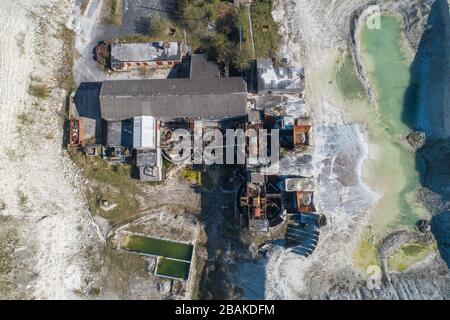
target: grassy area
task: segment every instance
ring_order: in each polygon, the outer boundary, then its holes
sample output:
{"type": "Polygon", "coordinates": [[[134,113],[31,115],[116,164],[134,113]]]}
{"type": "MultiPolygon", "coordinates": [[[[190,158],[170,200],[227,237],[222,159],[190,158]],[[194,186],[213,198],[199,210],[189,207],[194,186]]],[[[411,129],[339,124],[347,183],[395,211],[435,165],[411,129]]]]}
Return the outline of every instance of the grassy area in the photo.
{"type": "Polygon", "coordinates": [[[34,124],[34,120],[29,112],[24,112],[20,114],[19,113],[18,118],[19,122],[21,127],[22,127],[34,124]]]}
{"type": "Polygon", "coordinates": [[[28,197],[23,191],[19,190],[18,189],[17,195],[18,193],[19,205],[23,208],[25,208],[27,206],[28,202],[28,197]]]}
{"type": "Polygon", "coordinates": [[[50,91],[46,84],[38,83],[40,84],[30,84],[28,89],[28,93],[33,96],[40,99],[45,99],[49,97],[50,93],[50,91]]]}
{"type": "Polygon", "coordinates": [[[186,168],[181,171],[181,176],[191,183],[192,184],[196,185],[201,186],[201,172],[195,170],[190,168],[186,168]]]}
{"type": "Polygon", "coordinates": [[[174,36],[171,36],[167,34],[166,35],[160,34],[162,35],[140,35],[122,36],[112,40],[112,42],[125,43],[143,43],[147,42],[166,41],[171,41],[180,42],[182,41],[182,37],[181,33],[176,32],[174,36]]]}
{"type": "Polygon", "coordinates": [[[97,214],[109,220],[114,226],[122,223],[137,215],[140,209],[140,204],[137,198],[143,194],[137,182],[131,179],[131,166],[122,164],[111,164],[96,157],[88,157],[79,152],[74,150],[69,150],[70,154],[73,160],[80,168],[85,176],[90,182],[91,186],[87,188],[87,198],[90,210],[92,214],[97,214]],[[116,204],[115,208],[109,211],[101,210],[100,203],[103,198],[111,204],[116,204]]]}
{"type": "Polygon", "coordinates": [[[239,47],[234,58],[235,60],[235,65],[237,65],[239,69],[243,69],[244,70],[250,67],[250,63],[254,58],[252,40],[250,28],[250,22],[248,12],[248,8],[244,7],[240,7],[237,23],[238,29],[239,27],[240,36],[239,47]]]}
{"type": "Polygon", "coordinates": [[[11,229],[4,233],[0,233],[0,275],[7,274],[12,271],[12,263],[13,255],[18,243],[18,235],[16,230],[11,229]]]}
{"type": "Polygon", "coordinates": [[[120,26],[122,23],[122,0],[110,0],[112,1],[111,8],[111,21],[113,25],[120,26]]]}
{"type": "Polygon", "coordinates": [[[123,297],[128,295],[130,290],[129,285],[130,281],[134,281],[138,278],[144,278],[148,276],[146,258],[140,255],[124,253],[116,250],[111,242],[107,242],[105,251],[102,256],[105,258],[104,262],[98,265],[99,271],[106,265],[109,269],[109,277],[114,280],[109,283],[114,287],[114,289],[122,293],[123,297]]]}
{"type": "Polygon", "coordinates": [[[81,6],[80,7],[80,11],[83,16],[89,4],[90,0],[82,0],[81,6]]]}
{"type": "Polygon", "coordinates": [[[369,234],[365,234],[361,239],[358,244],[357,249],[353,257],[355,265],[357,268],[365,272],[369,266],[374,265],[380,265],[378,255],[378,244],[373,242],[373,241],[369,234]]]}
{"type": "Polygon", "coordinates": [[[404,245],[400,247],[398,251],[388,259],[388,266],[389,270],[401,272],[406,271],[410,267],[419,262],[425,259],[428,255],[436,250],[436,246],[433,244],[428,245],[417,243],[410,243],[404,245]]]}
{"type": "Polygon", "coordinates": [[[148,38],[155,39],[152,41],[175,41],[182,42],[183,38],[183,30],[172,20],[166,17],[159,16],[155,16],[150,18],[148,32],[148,38]]]}
{"type": "Polygon", "coordinates": [[[251,13],[253,25],[253,31],[256,56],[258,58],[268,58],[273,57],[277,51],[279,36],[278,35],[278,26],[272,16],[273,1],[269,0],[254,0],[251,9],[251,13]]]}
{"type": "MultiPolygon", "coordinates": [[[[214,0],[203,1],[189,0],[177,0],[177,11],[168,17],[152,17],[149,22],[148,35],[141,35],[121,37],[117,40],[122,43],[158,41],[183,41],[183,30],[187,31],[188,42],[194,52],[199,51],[205,51],[212,58],[223,64],[229,64],[240,70],[246,70],[254,58],[248,10],[246,7],[237,8],[224,1],[214,0]]],[[[276,54],[278,38],[278,27],[271,15],[272,7],[272,1],[256,0],[251,13],[253,21],[256,57],[271,57],[276,54]]]]}
{"type": "Polygon", "coordinates": [[[105,0],[104,7],[105,11],[103,14],[103,23],[108,25],[119,26],[122,24],[122,0],[105,0]]]}
{"type": "Polygon", "coordinates": [[[240,10],[223,1],[213,0],[206,1],[184,0],[178,0],[176,14],[171,18],[173,23],[186,30],[188,35],[188,42],[194,52],[198,50],[205,51],[213,58],[220,63],[226,64],[230,64],[239,69],[244,69],[252,57],[246,44],[241,45],[240,10]]]}
{"type": "Polygon", "coordinates": [[[59,39],[63,41],[63,47],[62,52],[63,52],[61,64],[61,68],[60,68],[56,78],[59,88],[64,89],[69,93],[75,90],[76,86],[75,81],[73,75],[74,55],[75,51],[75,32],[66,27],[67,26],[62,25],[56,36],[59,39]]]}

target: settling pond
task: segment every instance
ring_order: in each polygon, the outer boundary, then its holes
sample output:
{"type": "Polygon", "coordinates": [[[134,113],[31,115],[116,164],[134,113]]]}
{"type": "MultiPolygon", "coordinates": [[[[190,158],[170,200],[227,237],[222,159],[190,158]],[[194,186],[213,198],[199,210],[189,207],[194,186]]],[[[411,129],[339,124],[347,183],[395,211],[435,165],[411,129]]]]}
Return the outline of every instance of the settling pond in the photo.
{"type": "Polygon", "coordinates": [[[155,273],[157,275],[171,278],[188,279],[194,246],[189,244],[160,239],[152,238],[139,235],[126,235],[122,242],[122,248],[126,250],[145,255],[153,256],[158,258],[155,273]]]}
{"type": "Polygon", "coordinates": [[[405,113],[406,93],[411,81],[410,67],[412,62],[412,55],[406,44],[403,35],[403,22],[401,18],[393,15],[381,15],[381,29],[371,29],[365,24],[360,34],[360,46],[363,63],[368,73],[370,83],[376,94],[377,109],[374,114],[375,118],[369,120],[368,129],[374,144],[376,145],[375,154],[376,161],[371,164],[366,172],[366,177],[380,188],[385,191],[377,206],[372,225],[382,233],[386,227],[391,231],[400,227],[412,228],[419,218],[426,217],[426,212],[422,205],[416,200],[416,195],[419,184],[419,174],[418,169],[421,165],[417,163],[415,155],[406,144],[405,139],[410,129],[407,124],[413,115],[405,113]]]}
{"type": "Polygon", "coordinates": [[[361,61],[368,75],[368,79],[376,98],[375,105],[370,105],[363,86],[357,77],[352,57],[348,54],[342,58],[334,72],[334,81],[338,95],[350,116],[350,120],[365,124],[369,146],[369,156],[364,165],[363,174],[363,181],[379,195],[379,199],[374,205],[369,225],[355,253],[356,264],[364,269],[370,265],[377,265],[379,261],[377,254],[379,241],[392,231],[403,229],[412,230],[418,219],[430,218],[425,209],[417,200],[417,192],[420,185],[420,175],[423,165],[417,161],[416,156],[406,141],[406,137],[411,129],[408,124],[414,123],[414,114],[410,114],[405,110],[411,110],[411,106],[407,106],[407,95],[411,85],[411,67],[414,54],[407,44],[404,34],[404,25],[401,17],[385,13],[381,17],[381,29],[371,29],[363,22],[357,36],[361,57],[361,61]]]}

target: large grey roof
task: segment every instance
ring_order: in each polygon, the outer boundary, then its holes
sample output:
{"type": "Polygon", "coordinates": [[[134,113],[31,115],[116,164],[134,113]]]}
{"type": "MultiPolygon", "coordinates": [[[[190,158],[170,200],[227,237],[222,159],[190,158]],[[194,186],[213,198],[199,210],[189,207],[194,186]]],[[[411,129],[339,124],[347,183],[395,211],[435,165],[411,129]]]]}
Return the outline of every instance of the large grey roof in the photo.
{"type": "Polygon", "coordinates": [[[220,77],[220,70],[218,64],[213,61],[208,60],[207,54],[192,54],[191,59],[190,78],[200,79],[209,78],[220,77]]]}
{"type": "Polygon", "coordinates": [[[242,78],[213,78],[204,80],[194,79],[134,80],[104,81],[100,95],[100,101],[102,118],[109,121],[114,120],[121,120],[144,115],[153,116],[157,118],[206,118],[216,119],[246,115],[247,89],[246,84],[242,78]]]}

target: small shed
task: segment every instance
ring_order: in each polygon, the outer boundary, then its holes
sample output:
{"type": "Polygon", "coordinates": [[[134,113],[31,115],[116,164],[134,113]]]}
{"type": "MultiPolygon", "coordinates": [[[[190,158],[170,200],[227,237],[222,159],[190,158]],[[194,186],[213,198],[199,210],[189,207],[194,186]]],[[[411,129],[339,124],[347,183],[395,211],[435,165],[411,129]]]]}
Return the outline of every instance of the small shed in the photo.
{"type": "Polygon", "coordinates": [[[160,148],[155,149],[157,150],[136,150],[136,165],[138,172],[140,181],[158,182],[163,180],[163,167],[162,152],[160,148]]]}

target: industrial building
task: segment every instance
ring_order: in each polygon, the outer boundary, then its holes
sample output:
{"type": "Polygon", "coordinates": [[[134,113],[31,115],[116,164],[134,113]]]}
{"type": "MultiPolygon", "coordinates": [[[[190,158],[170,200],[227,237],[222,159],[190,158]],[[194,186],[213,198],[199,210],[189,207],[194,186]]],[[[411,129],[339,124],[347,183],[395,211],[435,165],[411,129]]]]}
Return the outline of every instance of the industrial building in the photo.
{"type": "Polygon", "coordinates": [[[108,121],[124,120],[138,116],[152,116],[161,120],[189,119],[206,119],[217,120],[245,115],[247,102],[247,87],[245,81],[241,78],[234,78],[186,79],[128,80],[104,81],[100,94],[100,105],[102,118],[108,121]]]}
{"type": "Polygon", "coordinates": [[[164,42],[137,43],[115,43],[111,44],[110,65],[113,70],[118,71],[127,71],[144,67],[145,68],[169,68],[181,62],[182,57],[182,53],[180,44],[176,42],[164,42]]]}
{"type": "Polygon", "coordinates": [[[305,72],[304,68],[298,67],[274,66],[274,62],[270,59],[257,59],[256,63],[257,89],[258,94],[276,94],[291,93],[302,94],[305,88],[305,72]]]}

